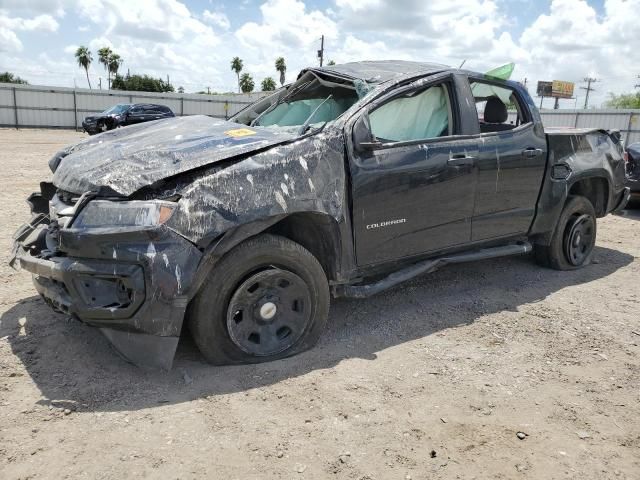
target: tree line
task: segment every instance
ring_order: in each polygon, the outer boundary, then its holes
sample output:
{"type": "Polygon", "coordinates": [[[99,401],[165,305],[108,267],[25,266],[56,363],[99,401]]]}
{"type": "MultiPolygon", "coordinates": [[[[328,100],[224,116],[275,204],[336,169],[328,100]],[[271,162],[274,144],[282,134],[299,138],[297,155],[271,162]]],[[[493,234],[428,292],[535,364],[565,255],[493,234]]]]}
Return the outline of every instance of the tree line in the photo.
{"type": "MultiPolygon", "coordinates": [[[[231,70],[235,72],[237,76],[238,90],[239,93],[249,93],[253,91],[255,87],[255,83],[252,76],[248,73],[241,73],[244,67],[243,60],[238,57],[234,57],[231,61],[231,70]]],[[[279,74],[279,80],[282,87],[285,83],[286,71],[286,63],[284,57],[278,57],[275,61],[275,69],[279,74]]],[[[261,91],[274,91],[277,85],[273,77],[270,76],[263,79],[261,83],[261,91]]]]}

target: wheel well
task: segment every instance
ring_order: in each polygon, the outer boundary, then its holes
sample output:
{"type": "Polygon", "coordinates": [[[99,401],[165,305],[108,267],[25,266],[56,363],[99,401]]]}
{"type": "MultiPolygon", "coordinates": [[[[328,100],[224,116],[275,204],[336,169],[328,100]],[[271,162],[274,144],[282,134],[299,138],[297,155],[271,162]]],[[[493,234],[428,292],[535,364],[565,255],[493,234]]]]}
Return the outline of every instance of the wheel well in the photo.
{"type": "Polygon", "coordinates": [[[339,229],[337,222],[327,215],[316,213],[294,213],[268,228],[263,232],[279,235],[287,238],[300,244],[316,257],[324,269],[328,279],[335,279],[340,269],[340,257],[341,247],[339,229]]]}
{"type": "Polygon", "coordinates": [[[592,204],[595,210],[597,217],[601,217],[605,216],[609,197],[609,187],[606,179],[599,177],[593,177],[580,180],[574,183],[570,188],[569,195],[579,195],[588,199],[592,204]]]}

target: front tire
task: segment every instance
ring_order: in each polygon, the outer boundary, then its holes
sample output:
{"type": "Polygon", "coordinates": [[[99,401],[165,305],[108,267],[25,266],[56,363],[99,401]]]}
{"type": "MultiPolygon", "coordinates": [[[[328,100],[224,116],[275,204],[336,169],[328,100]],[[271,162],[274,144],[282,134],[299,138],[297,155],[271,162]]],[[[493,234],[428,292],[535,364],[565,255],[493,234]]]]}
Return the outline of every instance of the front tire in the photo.
{"type": "Polygon", "coordinates": [[[214,268],[190,306],[188,323],[194,340],[208,362],[218,365],[265,362],[294,355],[310,348],[316,343],[326,324],[329,308],[329,289],[325,273],[317,259],[299,244],[283,237],[272,235],[260,235],[238,245],[224,256],[214,268]]]}
{"type": "Polygon", "coordinates": [[[536,245],[534,252],[536,260],[541,265],[558,270],[574,270],[589,264],[592,256],[596,240],[597,227],[596,220],[596,214],[593,206],[587,198],[580,196],[570,196],[564,206],[549,245],[536,245]]]}

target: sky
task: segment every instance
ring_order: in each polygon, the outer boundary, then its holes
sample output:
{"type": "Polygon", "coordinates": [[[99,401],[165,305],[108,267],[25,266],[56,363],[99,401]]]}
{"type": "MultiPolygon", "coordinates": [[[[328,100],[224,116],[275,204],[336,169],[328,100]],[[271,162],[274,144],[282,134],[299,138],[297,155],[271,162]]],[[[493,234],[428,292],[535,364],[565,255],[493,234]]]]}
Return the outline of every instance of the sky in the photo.
{"type": "MultiPolygon", "coordinates": [[[[640,81],[640,30],[637,26],[640,0],[252,0],[219,1],[205,0],[0,0],[0,71],[11,71],[33,84],[87,87],[85,73],[77,66],[73,53],[80,44],[92,50],[94,59],[89,72],[94,89],[102,76],[102,86],[106,88],[106,73],[97,60],[97,49],[107,45],[124,58],[123,71],[170,78],[172,84],[189,92],[210,89],[219,93],[237,89],[236,77],[229,65],[235,55],[244,60],[244,70],[254,77],[257,87],[267,75],[279,79],[273,63],[281,55],[287,63],[287,81],[293,81],[301,68],[319,64],[316,55],[321,35],[325,35],[325,59],[341,63],[360,60],[397,59],[425,61],[458,66],[465,60],[465,68],[482,72],[511,61],[517,64],[512,79],[526,82],[532,96],[538,80],[562,80],[576,82],[576,100],[561,100],[561,107],[570,108],[584,104],[583,78],[597,78],[589,103],[597,105],[605,101],[609,92],[630,93],[640,81]]],[[[544,106],[552,107],[550,98],[544,106]]]]}

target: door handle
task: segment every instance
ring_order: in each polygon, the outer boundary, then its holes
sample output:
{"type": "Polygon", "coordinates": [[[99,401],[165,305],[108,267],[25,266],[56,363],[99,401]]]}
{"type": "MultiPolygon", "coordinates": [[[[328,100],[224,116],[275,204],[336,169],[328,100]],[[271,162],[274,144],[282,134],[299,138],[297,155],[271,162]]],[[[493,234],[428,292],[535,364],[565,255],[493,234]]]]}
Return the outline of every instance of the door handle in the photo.
{"type": "Polygon", "coordinates": [[[528,148],[522,151],[522,155],[526,158],[534,158],[542,154],[542,149],[536,148],[528,148]]]}
{"type": "Polygon", "coordinates": [[[473,165],[475,157],[464,154],[452,155],[448,160],[447,165],[455,167],[462,166],[473,165]]]}

